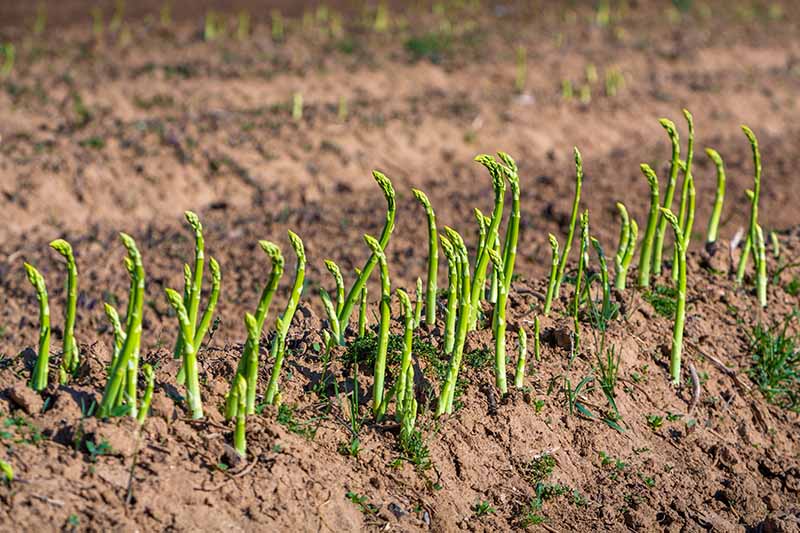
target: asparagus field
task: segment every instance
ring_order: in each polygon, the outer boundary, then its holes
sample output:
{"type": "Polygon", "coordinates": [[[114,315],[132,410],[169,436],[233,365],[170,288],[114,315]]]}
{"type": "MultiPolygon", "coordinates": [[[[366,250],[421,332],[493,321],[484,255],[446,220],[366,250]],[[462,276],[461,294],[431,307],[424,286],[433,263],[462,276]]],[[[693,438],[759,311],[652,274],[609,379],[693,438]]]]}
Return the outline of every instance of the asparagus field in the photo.
{"type": "Polygon", "coordinates": [[[380,531],[800,531],[800,188],[800,5],[775,1],[420,2],[244,3],[234,6],[161,1],[70,2],[0,7],[0,449],[0,531],[380,531]]]}

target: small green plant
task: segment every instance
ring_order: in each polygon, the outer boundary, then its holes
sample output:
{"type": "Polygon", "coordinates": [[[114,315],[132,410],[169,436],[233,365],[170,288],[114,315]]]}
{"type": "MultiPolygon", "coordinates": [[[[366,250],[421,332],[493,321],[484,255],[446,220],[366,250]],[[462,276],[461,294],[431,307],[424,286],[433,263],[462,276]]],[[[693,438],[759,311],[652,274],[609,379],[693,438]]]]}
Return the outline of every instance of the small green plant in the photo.
{"type": "Polygon", "coordinates": [[[549,453],[542,453],[523,466],[523,475],[527,481],[533,485],[546,480],[550,478],[557,464],[555,458],[549,453]]]}
{"type": "Polygon", "coordinates": [[[352,491],[347,491],[346,496],[352,503],[356,504],[361,512],[365,514],[372,515],[378,513],[378,508],[372,504],[369,503],[367,497],[359,494],[352,491]]]}
{"type": "Polygon", "coordinates": [[[726,187],[726,177],[724,163],[718,152],[711,148],[706,148],[706,153],[713,162],[716,168],[717,184],[715,198],[711,214],[708,225],[706,240],[707,246],[715,243],[718,237],[718,228],[723,206],[726,187]]]}
{"type": "Polygon", "coordinates": [[[111,454],[113,450],[110,445],[106,440],[102,440],[99,444],[89,440],[85,442],[86,448],[90,455],[90,462],[95,463],[98,457],[111,454]]]}
{"type": "Polygon", "coordinates": [[[798,315],[796,310],[785,317],[782,323],[770,327],[758,324],[749,332],[750,348],[752,355],[752,361],[748,374],[758,386],[765,398],[770,402],[790,410],[800,411],[800,352],[796,336],[789,333],[789,327],[798,315]]]}
{"type": "Polygon", "coordinates": [[[677,289],[667,285],[655,285],[652,290],[644,294],[644,299],[652,305],[654,310],[659,314],[668,318],[674,318],[677,305],[677,289]]]}
{"type": "Polygon", "coordinates": [[[482,500],[477,502],[471,507],[475,517],[482,517],[487,515],[496,513],[496,510],[488,501],[482,500]]]}
{"type": "Polygon", "coordinates": [[[39,303],[39,334],[38,353],[35,365],[33,371],[30,384],[33,389],[38,392],[42,391],[47,387],[49,374],[50,340],[51,329],[50,326],[50,315],[46,285],[43,277],[36,268],[26,262],[24,265],[29,282],[32,284],[36,291],[36,296],[39,303]]]}
{"type": "Polygon", "coordinates": [[[652,431],[656,431],[663,426],[664,420],[663,416],[655,415],[646,415],[646,422],[648,426],[652,431]]]}

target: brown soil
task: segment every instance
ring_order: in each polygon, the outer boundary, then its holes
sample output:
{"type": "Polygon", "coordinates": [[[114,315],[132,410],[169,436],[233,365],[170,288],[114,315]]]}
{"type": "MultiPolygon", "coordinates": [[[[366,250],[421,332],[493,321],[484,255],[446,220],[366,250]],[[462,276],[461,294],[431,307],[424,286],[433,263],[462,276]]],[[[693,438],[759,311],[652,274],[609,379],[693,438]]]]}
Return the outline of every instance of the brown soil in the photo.
{"type": "MultiPolygon", "coordinates": [[[[692,110],[697,127],[696,178],[698,202],[695,243],[701,243],[713,196],[714,170],[701,149],[712,145],[725,158],[729,181],[721,234],[729,240],[749,215],[743,191],[752,185],[752,158],[738,125],[747,122],[759,136],[764,164],[761,222],[781,235],[782,254],[769,271],[800,259],[795,169],[800,166],[797,92],[800,88],[800,12],[794,3],[697,6],[677,22],[678,11],[633,2],[604,28],[592,9],[512,5],[449,12],[453,35],[435,57],[415,60],[402,44],[410,37],[441,29],[443,16],[406,12],[408,26],[380,35],[363,28],[356,13],[345,17],[346,38],[332,38],[316,24],[305,32],[299,19],[288,20],[286,43],[272,43],[267,23],[258,23],[250,40],[202,41],[201,12],[166,29],[144,19],[130,27],[130,43],[109,31],[97,42],[87,25],[60,28],[36,39],[20,26],[3,28],[0,40],[16,42],[18,64],[0,92],[0,409],[1,457],[13,465],[18,480],[0,488],[0,529],[179,530],[507,530],[521,526],[538,481],[569,488],[538,510],[547,530],[800,531],[800,452],[798,414],[766,402],[746,372],[752,363],[747,334],[756,323],[778,322],[798,301],[784,289],[797,272],[787,267],[771,287],[768,312],[759,310],[750,286],[738,290],[727,276],[712,274],[698,244],[691,256],[685,366],[694,365],[704,384],[694,409],[691,387],[672,389],[666,376],[671,324],[633,289],[618,295],[624,316],[611,324],[606,342],[619,348],[622,360],[618,399],[624,434],[600,421],[605,399],[598,389],[587,396],[594,419],[569,414],[561,384],[566,375],[573,385],[592,372],[601,335],[585,322],[580,353],[569,363],[571,320],[564,318],[572,287],[543,326],[543,361],[533,364],[527,390],[497,398],[490,367],[479,364],[480,349],[493,350],[490,331],[481,330],[468,339],[474,365],[467,365],[461,409],[438,422],[424,409],[420,421],[432,464],[425,470],[399,458],[396,425],[365,423],[355,459],[339,452],[350,437],[345,396],[352,391],[352,372],[336,351],[326,381],[318,348],[322,328],[315,288],[331,283],[321,260],[332,257],[348,274],[367,257],[360,235],[380,231],[386,206],[369,173],[375,167],[390,176],[398,192],[398,220],[388,253],[394,285],[409,287],[425,270],[425,219],[409,193],[412,186],[427,191],[441,223],[460,228],[472,240],[472,208],[491,209],[491,184],[473,155],[503,149],[518,159],[523,177],[520,256],[509,308],[510,324],[527,326],[538,312],[549,260],[548,231],[564,239],[573,189],[571,145],[581,147],[586,171],[583,205],[591,211],[593,232],[610,251],[618,234],[614,203],[622,200],[643,226],[648,189],[637,165],[649,161],[664,179],[670,149],[657,117],[679,119],[681,106],[692,110]],[[282,396],[294,419],[269,408],[248,422],[248,459],[230,468],[230,429],[218,412],[244,338],[243,313],[252,310],[267,267],[255,241],[275,239],[289,256],[286,229],[302,235],[309,259],[309,282],[290,336],[282,396]],[[126,280],[118,231],[134,235],[144,256],[148,279],[143,359],[158,366],[153,412],[141,433],[127,420],[104,422],[83,415],[101,392],[110,343],[102,301],[125,302],[126,280]],[[195,209],[204,221],[208,250],[223,266],[223,294],[218,309],[220,325],[201,355],[207,421],[187,420],[170,351],[177,330],[162,289],[182,286],[181,266],[193,248],[180,214],[195,209]],[[72,241],[82,274],[77,337],[87,358],[78,379],[68,387],[53,387],[41,398],[24,387],[37,334],[35,298],[21,268],[23,259],[37,265],[49,283],[54,322],[53,349],[58,360],[64,299],[61,264],[46,247],[57,236],[72,241]],[[516,47],[527,49],[528,69],[523,95],[514,92],[516,47]],[[616,67],[626,80],[616,97],[604,94],[603,76],[616,67]],[[576,98],[591,64],[600,73],[588,104],[576,98]],[[291,95],[301,90],[305,104],[302,121],[291,120],[291,95]],[[552,474],[538,478],[532,460],[555,458],[552,474]],[[575,99],[564,100],[560,84],[567,78],[577,87],[575,99]],[[110,453],[90,454],[88,444],[109,443],[110,453]],[[486,501],[495,511],[479,517],[472,506],[486,501]],[[663,416],[663,427],[650,428],[649,415],[663,416]],[[347,118],[338,115],[340,98],[347,102],[347,118]]],[[[435,358],[416,355],[428,383],[436,385],[435,358]]],[[[369,367],[361,369],[362,397],[369,397],[369,367]]],[[[730,266],[720,250],[712,265],[723,272],[730,266]]],[[[420,335],[436,349],[439,329],[420,335]]]]}

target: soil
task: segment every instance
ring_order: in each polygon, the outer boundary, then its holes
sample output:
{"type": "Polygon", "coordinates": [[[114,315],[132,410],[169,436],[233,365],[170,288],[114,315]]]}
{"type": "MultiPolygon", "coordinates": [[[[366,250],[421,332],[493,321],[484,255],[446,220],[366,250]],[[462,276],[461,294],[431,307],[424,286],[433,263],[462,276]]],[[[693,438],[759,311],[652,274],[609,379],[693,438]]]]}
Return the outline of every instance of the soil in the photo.
{"type": "MultiPolygon", "coordinates": [[[[349,8],[343,12],[344,35],[333,35],[320,16],[287,18],[285,41],[272,41],[268,16],[254,12],[252,36],[203,41],[201,8],[179,4],[170,27],[134,12],[121,30],[93,35],[89,22],[69,24],[56,6],[47,32],[35,37],[27,24],[0,25],[0,42],[15,42],[18,63],[0,83],[0,398],[0,456],[15,468],[16,481],[0,486],[0,530],[305,530],[487,531],[523,528],[552,531],[800,531],[800,417],[767,400],[748,374],[753,362],[749,335],[755,325],[780,323],[796,304],[800,235],[795,168],[800,167],[800,6],[790,2],[698,2],[687,12],[643,2],[614,3],[608,25],[591,5],[513,3],[392,11],[390,31],[374,32],[375,10],[349,8]],[[525,388],[500,399],[493,385],[491,330],[482,328],[470,336],[460,406],[452,416],[436,420],[425,406],[437,389],[442,325],[418,331],[420,426],[430,459],[416,465],[400,452],[395,422],[373,423],[369,414],[370,366],[360,365],[360,451],[355,458],[341,451],[352,440],[347,402],[353,391],[353,372],[341,347],[326,366],[319,348],[323,326],[316,289],[332,285],[322,259],[335,259],[349,284],[368,254],[361,237],[381,231],[386,203],[369,172],[378,168],[391,178],[398,195],[398,221],[387,252],[394,286],[410,288],[427,267],[425,216],[410,194],[412,186],[428,193],[440,224],[456,227],[474,244],[472,208],[492,209],[491,182],[473,156],[502,149],[516,157],[522,178],[522,223],[516,272],[509,303],[509,329],[527,328],[540,312],[549,260],[548,231],[565,240],[574,186],[573,144],[582,150],[586,175],[581,206],[590,209],[592,232],[610,254],[619,232],[614,202],[623,201],[643,228],[649,200],[639,164],[648,161],[665,180],[670,146],[657,118],[672,117],[686,138],[681,107],[691,109],[698,130],[694,172],[698,201],[690,269],[683,387],[670,386],[667,365],[673,325],[637,290],[615,293],[621,312],[604,335],[584,319],[579,351],[571,352],[570,284],[542,328],[542,359],[531,363],[525,388]],[[230,451],[231,429],[219,412],[244,342],[243,313],[252,311],[269,265],[255,243],[264,238],[278,242],[292,266],[286,229],[302,236],[309,260],[307,285],[290,332],[280,411],[270,406],[248,421],[248,456],[238,463],[230,451]],[[157,368],[152,412],[142,430],[125,418],[102,421],[89,415],[102,390],[112,342],[102,303],[125,305],[127,284],[118,232],[132,234],[143,253],[148,280],[142,358],[157,368]],[[163,287],[179,288],[193,244],[181,212],[196,210],[203,220],[208,252],[219,260],[224,278],[216,328],[199,355],[207,419],[192,422],[187,415],[171,351],[178,326],[163,295],[163,287]],[[77,338],[85,359],[76,380],[36,396],[26,386],[38,335],[35,299],[21,262],[36,264],[49,284],[53,322],[53,363],[58,363],[64,302],[63,266],[46,244],[59,236],[72,242],[80,269],[77,338]],[[743,190],[752,187],[752,156],[738,125],[745,123],[758,134],[764,166],[760,221],[780,239],[780,257],[770,256],[769,308],[760,310],[749,277],[742,288],[734,285],[726,246],[750,216],[743,190]],[[616,402],[623,419],[613,429],[600,387],[587,391],[583,406],[591,413],[570,412],[563,388],[593,374],[603,341],[622,357],[616,402]],[[720,246],[713,258],[701,248],[715,188],[714,167],[702,151],[710,145],[725,158],[728,180],[720,246]],[[521,92],[515,89],[518,49],[526,50],[527,70],[521,92]],[[615,71],[625,80],[613,96],[604,83],[615,71]],[[292,119],[292,97],[303,96],[303,118],[292,119]],[[405,45],[420,35],[425,46],[419,58],[405,45]],[[699,374],[700,394],[693,396],[690,366],[699,374]],[[575,87],[572,99],[564,96],[565,79],[575,87]],[[582,86],[590,87],[591,101],[580,100],[582,86]]],[[[272,366],[262,347],[262,392],[272,366]]],[[[269,319],[286,299],[286,278],[269,319]]],[[[15,20],[28,20],[35,11],[14,11],[15,20]]]]}

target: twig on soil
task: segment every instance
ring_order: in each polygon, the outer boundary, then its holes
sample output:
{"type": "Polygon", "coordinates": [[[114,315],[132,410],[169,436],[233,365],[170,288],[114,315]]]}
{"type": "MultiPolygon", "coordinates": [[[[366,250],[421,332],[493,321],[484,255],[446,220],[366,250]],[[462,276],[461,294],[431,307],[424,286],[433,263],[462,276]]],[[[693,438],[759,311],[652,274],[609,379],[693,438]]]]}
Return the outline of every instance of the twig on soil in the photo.
{"type": "Polygon", "coordinates": [[[31,496],[39,500],[52,505],[59,507],[63,507],[65,504],[63,501],[49,498],[47,497],[36,494],[31,494],[31,496]]]}
{"type": "Polygon", "coordinates": [[[745,382],[742,379],[734,370],[728,367],[721,361],[715,357],[700,350],[696,344],[690,341],[686,341],[698,354],[707,359],[725,374],[731,378],[736,384],[749,393],[751,391],[751,387],[745,382]]]}

